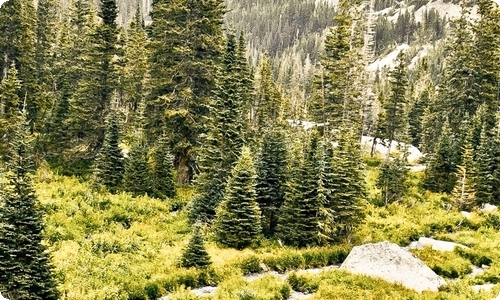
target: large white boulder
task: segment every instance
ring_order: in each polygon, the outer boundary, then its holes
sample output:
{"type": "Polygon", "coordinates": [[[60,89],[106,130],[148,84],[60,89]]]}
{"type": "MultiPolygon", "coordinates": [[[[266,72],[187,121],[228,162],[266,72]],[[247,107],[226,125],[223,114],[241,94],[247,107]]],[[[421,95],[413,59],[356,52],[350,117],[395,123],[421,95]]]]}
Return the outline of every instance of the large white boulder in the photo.
{"type": "Polygon", "coordinates": [[[466,249],[468,249],[468,247],[457,243],[447,241],[443,241],[425,237],[420,237],[418,241],[418,244],[422,245],[424,247],[428,246],[432,248],[433,250],[449,252],[453,251],[456,247],[460,247],[466,249]]]}
{"type": "Polygon", "coordinates": [[[340,268],[355,273],[383,279],[389,282],[395,283],[399,283],[408,288],[420,292],[427,290],[432,291],[438,291],[439,287],[447,283],[419,259],[406,250],[395,244],[387,242],[381,242],[379,243],[363,245],[354,247],[340,268]]]}
{"type": "MultiPolygon", "coordinates": [[[[389,153],[396,153],[400,150],[397,148],[407,147],[408,155],[407,159],[409,163],[416,163],[423,155],[419,149],[413,145],[401,143],[397,141],[382,140],[378,137],[375,142],[374,153],[385,156],[389,153]],[[390,149],[388,148],[390,144],[390,149]]],[[[368,136],[362,136],[361,142],[363,151],[367,153],[371,152],[374,140],[374,137],[368,136]]]]}

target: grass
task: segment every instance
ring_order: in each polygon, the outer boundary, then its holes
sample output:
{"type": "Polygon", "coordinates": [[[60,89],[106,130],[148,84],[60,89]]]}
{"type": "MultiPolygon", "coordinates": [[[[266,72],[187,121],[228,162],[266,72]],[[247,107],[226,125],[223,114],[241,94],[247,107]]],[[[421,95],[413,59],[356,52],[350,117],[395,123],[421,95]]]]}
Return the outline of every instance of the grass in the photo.
{"type": "Polygon", "coordinates": [[[280,272],[287,272],[302,268],[319,267],[342,262],[353,245],[338,245],[332,247],[297,249],[281,247],[273,240],[263,240],[259,248],[241,250],[223,249],[208,240],[207,249],[213,261],[213,267],[203,271],[178,268],[177,262],[189,239],[190,230],[184,208],[194,193],[190,188],[180,188],[176,198],[163,200],[147,197],[133,197],[125,193],[116,195],[103,194],[92,191],[87,183],[75,177],[58,176],[44,168],[37,173],[36,191],[46,215],[45,241],[52,255],[62,294],[65,300],[108,299],[155,299],[170,292],[171,299],[196,299],[189,289],[205,285],[216,285],[220,287],[215,296],[206,299],[286,299],[292,288],[315,293],[314,299],[492,299],[500,289],[477,294],[470,289],[475,284],[500,282],[500,213],[486,214],[473,211],[471,220],[467,220],[457,211],[443,209],[447,196],[425,192],[418,188],[419,174],[411,175],[412,188],[401,202],[382,207],[377,201],[379,191],[374,186],[377,174],[375,160],[366,170],[369,190],[366,220],[358,229],[352,243],[359,244],[386,240],[405,246],[422,236],[433,237],[465,244],[471,249],[445,253],[427,249],[413,252],[449,282],[448,287],[437,293],[428,292],[419,294],[400,286],[380,280],[338,271],[323,272],[319,275],[293,274],[286,283],[270,275],[249,283],[242,278],[244,274],[260,272],[263,268],[280,272]],[[467,276],[473,266],[489,265],[489,269],[475,277],[467,276]]]}

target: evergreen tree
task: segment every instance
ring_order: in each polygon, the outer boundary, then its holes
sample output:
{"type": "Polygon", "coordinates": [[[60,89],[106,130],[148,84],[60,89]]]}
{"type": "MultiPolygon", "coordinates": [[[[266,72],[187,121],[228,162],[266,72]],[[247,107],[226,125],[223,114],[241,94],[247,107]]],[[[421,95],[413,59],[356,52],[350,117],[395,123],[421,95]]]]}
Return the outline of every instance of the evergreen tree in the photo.
{"type": "Polygon", "coordinates": [[[473,149],[472,145],[469,140],[465,145],[463,150],[462,159],[462,164],[458,168],[457,177],[457,181],[455,186],[452,192],[453,197],[457,204],[459,210],[469,210],[473,208],[476,203],[475,190],[475,183],[476,178],[474,170],[475,169],[473,157],[473,149]]]}
{"type": "MultiPolygon", "coordinates": [[[[401,199],[406,192],[409,186],[408,185],[409,171],[406,167],[407,156],[405,152],[402,156],[399,153],[392,157],[386,157],[382,163],[376,185],[382,192],[382,200],[385,205],[401,200],[401,199]]],[[[399,149],[405,151],[405,149],[399,149]]]]}
{"type": "Polygon", "coordinates": [[[231,176],[227,185],[223,200],[217,208],[216,219],[214,225],[215,238],[217,242],[224,246],[240,249],[253,245],[257,242],[261,231],[260,211],[256,199],[256,173],[252,159],[253,159],[249,148],[243,147],[241,155],[236,165],[232,171],[231,176]]]}
{"type": "Polygon", "coordinates": [[[168,141],[166,135],[162,135],[162,136],[158,141],[156,145],[155,150],[153,153],[153,161],[154,165],[152,171],[152,175],[154,191],[156,197],[162,198],[166,197],[171,198],[175,197],[176,193],[175,183],[174,178],[174,158],[169,149],[168,141]]]}
{"type": "Polygon", "coordinates": [[[317,147],[311,143],[304,151],[300,141],[296,141],[294,149],[292,153],[292,160],[290,168],[290,175],[289,180],[286,185],[285,200],[280,212],[277,228],[277,237],[288,245],[302,247],[316,245],[320,242],[319,213],[320,208],[317,195],[317,179],[315,175],[313,156],[317,147]]]}
{"type": "Polygon", "coordinates": [[[83,155],[92,156],[96,151],[102,147],[106,128],[104,121],[111,105],[111,100],[114,94],[118,84],[116,63],[117,57],[121,57],[121,53],[118,48],[118,35],[119,31],[116,22],[117,12],[117,8],[115,0],[103,0],[98,15],[102,20],[91,34],[87,60],[85,66],[86,70],[78,82],[75,93],[70,100],[70,115],[68,122],[73,135],[79,138],[78,144],[84,144],[87,153],[82,153],[83,155]]]}
{"type": "Polygon", "coordinates": [[[139,135],[133,142],[128,157],[125,161],[125,168],[123,178],[123,189],[126,191],[131,193],[136,196],[141,196],[145,194],[151,195],[153,191],[151,176],[151,171],[148,162],[148,150],[145,139],[142,133],[139,133],[139,135]]]}
{"type": "Polygon", "coordinates": [[[334,152],[333,161],[333,174],[334,182],[332,183],[333,197],[333,201],[332,210],[336,213],[334,218],[337,228],[336,238],[348,240],[349,242],[355,228],[364,220],[364,211],[366,191],[366,186],[363,171],[363,165],[361,151],[359,144],[358,134],[354,128],[341,128],[338,137],[338,145],[334,152]]]}
{"type": "Polygon", "coordinates": [[[425,169],[422,183],[424,188],[436,192],[445,192],[450,193],[455,185],[456,180],[456,176],[457,148],[457,140],[453,134],[447,122],[446,122],[435,148],[434,152],[430,154],[430,157],[427,164],[427,168],[425,169]]]}
{"type": "Polygon", "coordinates": [[[273,128],[264,134],[261,151],[257,168],[257,199],[262,215],[262,227],[264,235],[273,235],[275,231],[278,220],[279,211],[284,201],[285,187],[287,179],[287,159],[286,136],[284,130],[280,128],[273,128]]]}
{"type": "Polygon", "coordinates": [[[113,109],[107,119],[107,129],[103,145],[97,156],[94,167],[94,183],[98,186],[102,186],[106,187],[113,192],[118,190],[121,186],[124,170],[124,164],[122,152],[119,146],[120,132],[117,115],[113,109]]]}
{"type": "Polygon", "coordinates": [[[202,224],[198,223],[194,225],[192,236],[187,246],[184,250],[181,259],[181,266],[185,268],[193,268],[191,267],[200,268],[205,268],[211,265],[210,257],[208,253],[205,248],[203,239],[202,224]]]}
{"type": "Polygon", "coordinates": [[[0,143],[0,156],[4,156],[8,149],[8,145],[12,138],[12,132],[14,125],[18,122],[18,118],[20,106],[20,100],[18,96],[18,92],[21,88],[21,84],[17,76],[17,70],[14,64],[12,64],[9,69],[5,77],[0,84],[0,134],[6,143],[0,143]]]}
{"type": "MultiPolygon", "coordinates": [[[[480,136],[480,141],[474,154],[475,156],[475,171],[476,175],[474,188],[476,192],[475,197],[477,202],[481,204],[488,203],[492,203],[496,202],[494,198],[494,189],[496,188],[496,184],[494,174],[496,167],[496,157],[494,156],[493,141],[490,131],[486,122],[483,124],[480,136]]],[[[461,163],[464,165],[465,161],[461,163]]]]}
{"type": "Polygon", "coordinates": [[[149,137],[154,140],[161,134],[157,129],[168,128],[167,134],[175,155],[178,159],[177,178],[179,183],[186,184],[190,181],[192,172],[189,166],[195,147],[199,145],[199,136],[205,132],[204,126],[205,118],[209,113],[208,106],[211,97],[216,89],[216,70],[223,57],[223,31],[222,26],[225,9],[223,0],[161,0],[153,2],[151,15],[152,23],[150,27],[151,71],[151,78],[152,92],[147,107],[149,137]]]}
{"type": "Polygon", "coordinates": [[[243,105],[239,90],[241,90],[241,83],[234,73],[236,68],[236,50],[235,37],[229,33],[227,41],[227,47],[224,59],[224,70],[217,75],[217,89],[210,107],[210,117],[207,121],[208,132],[203,141],[199,159],[200,175],[196,178],[196,182],[198,194],[195,198],[190,214],[191,221],[201,220],[209,223],[215,215],[215,210],[221,200],[231,170],[238,157],[238,153],[243,145],[244,127],[241,113],[243,105]]]}
{"type": "Polygon", "coordinates": [[[42,232],[44,228],[42,220],[42,212],[37,201],[32,180],[32,175],[34,171],[34,165],[27,123],[25,113],[17,120],[14,127],[12,140],[10,141],[4,181],[0,190],[0,215],[2,222],[0,226],[0,285],[3,291],[9,299],[30,300],[55,300],[60,298],[53,272],[53,267],[50,261],[50,257],[42,243],[42,232]]]}
{"type": "Polygon", "coordinates": [[[359,50],[356,46],[356,38],[353,27],[353,17],[350,11],[350,6],[349,1],[345,0],[339,2],[337,14],[334,18],[336,26],[331,28],[325,39],[325,48],[321,58],[322,71],[316,80],[315,85],[314,98],[309,108],[312,117],[314,121],[324,123],[329,123],[331,128],[338,129],[342,123],[348,123],[357,128],[361,133],[361,102],[359,98],[360,92],[353,84],[357,79],[357,73],[361,59],[359,50]]]}
{"type": "Polygon", "coordinates": [[[407,130],[407,118],[405,109],[407,104],[406,93],[408,82],[404,52],[400,52],[396,59],[396,67],[390,72],[389,77],[390,93],[389,97],[384,99],[382,103],[383,113],[379,121],[382,130],[382,137],[389,140],[388,148],[391,148],[391,144],[393,140],[398,140],[401,142],[406,142],[407,130]]]}

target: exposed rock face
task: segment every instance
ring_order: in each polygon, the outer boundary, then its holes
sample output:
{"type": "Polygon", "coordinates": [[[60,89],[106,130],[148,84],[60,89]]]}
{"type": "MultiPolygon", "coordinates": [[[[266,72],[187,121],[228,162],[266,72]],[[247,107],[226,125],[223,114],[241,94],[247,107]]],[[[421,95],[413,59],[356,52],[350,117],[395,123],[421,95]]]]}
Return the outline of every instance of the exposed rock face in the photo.
{"type": "Polygon", "coordinates": [[[340,268],[355,273],[380,278],[393,283],[399,283],[408,288],[421,292],[425,290],[438,291],[439,287],[446,284],[445,281],[411,253],[395,244],[387,242],[382,242],[374,244],[367,244],[354,247],[340,268]]]}
{"type": "Polygon", "coordinates": [[[421,237],[418,241],[418,245],[422,245],[421,246],[416,248],[419,249],[428,246],[432,247],[433,250],[440,251],[444,251],[449,252],[453,251],[455,247],[460,247],[465,249],[469,248],[465,246],[457,243],[446,241],[436,240],[431,238],[421,237]]]}

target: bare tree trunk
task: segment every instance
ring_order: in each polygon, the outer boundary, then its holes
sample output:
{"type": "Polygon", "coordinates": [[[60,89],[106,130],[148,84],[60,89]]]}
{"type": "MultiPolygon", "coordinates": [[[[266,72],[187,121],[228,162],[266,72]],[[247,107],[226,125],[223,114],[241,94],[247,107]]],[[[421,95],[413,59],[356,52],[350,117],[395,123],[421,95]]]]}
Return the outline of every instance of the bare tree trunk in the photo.
{"type": "Polygon", "coordinates": [[[189,149],[183,149],[179,154],[179,162],[177,170],[177,183],[180,185],[188,185],[190,182],[191,175],[191,171],[189,165],[190,156],[189,155],[189,149]]]}

